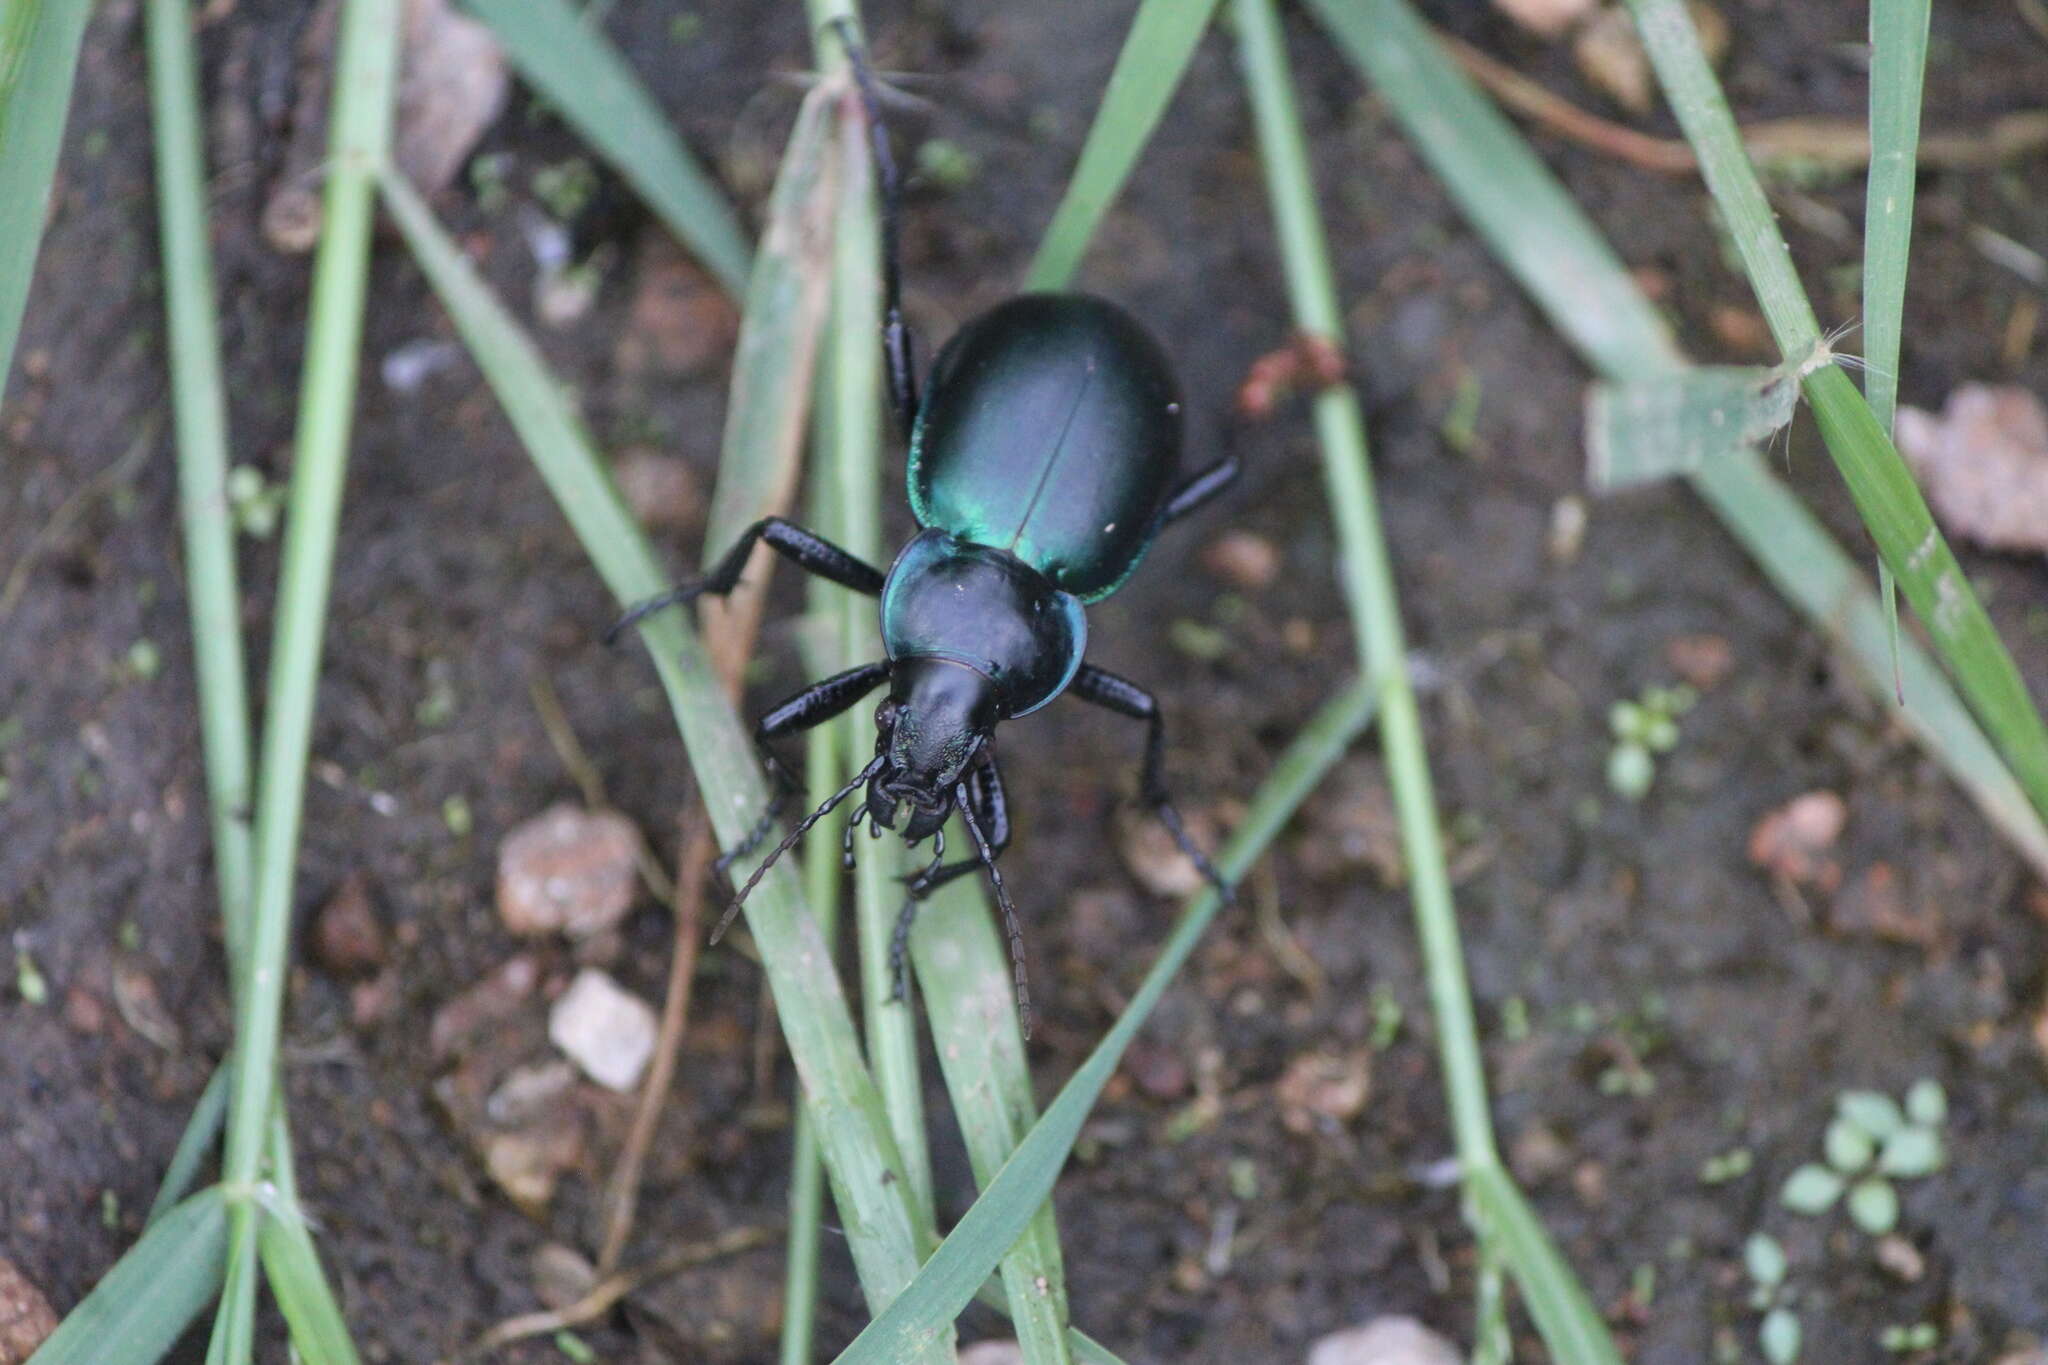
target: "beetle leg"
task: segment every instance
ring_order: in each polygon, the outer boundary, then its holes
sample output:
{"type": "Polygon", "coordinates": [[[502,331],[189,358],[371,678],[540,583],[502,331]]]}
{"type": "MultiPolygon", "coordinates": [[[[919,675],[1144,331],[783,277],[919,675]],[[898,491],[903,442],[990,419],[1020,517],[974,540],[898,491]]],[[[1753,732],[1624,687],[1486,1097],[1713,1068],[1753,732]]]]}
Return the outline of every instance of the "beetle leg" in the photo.
{"type": "MultiPolygon", "coordinates": [[[[983,864],[979,854],[942,866],[943,843],[939,844],[932,863],[909,879],[908,894],[892,935],[890,959],[893,982],[891,1000],[907,999],[907,950],[910,931],[919,905],[939,886],[980,869],[983,864]]],[[[1011,829],[1002,777],[991,754],[968,772],[963,780],[974,817],[987,840],[991,858],[999,858],[1011,841],[1011,829]]]]}
{"type": "Polygon", "coordinates": [[[1170,832],[1178,846],[1227,902],[1234,898],[1233,888],[1202,850],[1191,839],[1164,783],[1165,730],[1163,715],[1156,699],[1145,690],[1119,676],[1084,662],[1077,672],[1068,690],[1083,700],[1147,724],[1147,741],[1141,774],[1140,795],[1170,832]]]}
{"type": "Polygon", "coordinates": [[[771,516],[752,524],[707,576],[634,605],[607,630],[604,641],[610,645],[628,628],[655,612],[705,595],[724,596],[736,588],[756,542],[764,542],[805,571],[869,596],[878,596],[886,579],[882,572],[815,533],[782,518],[771,516]]]}
{"type": "Polygon", "coordinates": [[[912,339],[904,320],[901,304],[900,223],[901,183],[880,109],[880,87],[864,50],[843,18],[832,24],[845,50],[859,92],[868,129],[879,193],[884,307],[883,339],[891,391],[903,435],[907,440],[914,427],[918,404],[912,339]]]}
{"type": "Polygon", "coordinates": [[[1236,455],[1229,455],[1191,476],[1170,495],[1159,517],[1162,526],[1182,518],[1210,502],[1237,482],[1241,472],[1241,463],[1236,455]]]}
{"type": "Polygon", "coordinates": [[[766,838],[797,785],[770,747],[770,741],[783,735],[799,733],[842,714],[887,678],[891,665],[885,660],[853,668],[811,685],[767,712],[755,726],[753,737],[775,788],[765,811],[745,837],[716,860],[715,869],[722,876],[733,862],[751,855],[766,838]]]}

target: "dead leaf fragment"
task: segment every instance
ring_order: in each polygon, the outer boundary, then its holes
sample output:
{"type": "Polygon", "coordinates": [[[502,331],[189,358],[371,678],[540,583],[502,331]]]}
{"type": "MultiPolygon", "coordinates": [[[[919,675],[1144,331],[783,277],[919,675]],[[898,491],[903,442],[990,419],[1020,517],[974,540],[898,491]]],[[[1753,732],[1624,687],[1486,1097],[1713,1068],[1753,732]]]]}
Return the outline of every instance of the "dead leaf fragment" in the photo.
{"type": "Polygon", "coordinates": [[[2009,551],[2048,551],[2048,411],[2033,393],[2023,388],[1970,383],[1952,391],[1940,415],[1909,407],[1898,411],[1897,445],[1915,472],[1938,519],[1952,533],[1985,548],[2009,551]]]}
{"type": "Polygon", "coordinates": [[[1840,865],[1826,854],[1839,838],[1847,818],[1844,800],[1831,791],[1817,790],[1803,794],[1764,816],[1752,830],[1747,853],[1753,863],[1790,882],[1831,892],[1839,885],[1843,874],[1840,865]]]}
{"type": "Polygon", "coordinates": [[[737,339],[738,313],[719,285],[664,232],[643,232],[634,260],[634,291],[626,323],[613,352],[616,367],[628,376],[687,378],[723,361],[730,354],[737,339]]]}
{"type": "Polygon", "coordinates": [[[1666,646],[1666,662],[1681,679],[1702,693],[1710,691],[1726,679],[1734,664],[1732,645],[1726,638],[1714,634],[1700,633],[1676,636],[1666,646]]]}
{"type": "Polygon", "coordinates": [[[1935,947],[1941,936],[1941,924],[1936,907],[1922,898],[1911,897],[1893,865],[1881,861],[1871,865],[1846,884],[1835,898],[1827,916],[1829,927],[1839,935],[1864,935],[1925,949],[1935,947]]]}
{"type": "Polygon", "coordinates": [[[384,964],[387,954],[385,933],[374,908],[366,879],[358,872],[347,876],[319,911],[314,922],[313,951],[322,965],[337,975],[354,975],[373,972],[384,964]]]}
{"type": "Polygon", "coordinates": [[[457,11],[451,0],[406,0],[404,58],[397,100],[393,154],[398,166],[422,193],[430,195],[450,183],[479,139],[504,109],[510,82],[505,56],[486,25],[457,11]]]}
{"type": "MultiPolygon", "coordinates": [[[[1616,3],[1601,12],[1580,30],[1573,44],[1574,57],[1587,80],[1622,107],[1639,116],[1650,112],[1656,91],[1654,73],[1628,8],[1616,3]]],[[[1717,9],[1701,0],[1694,0],[1688,7],[1708,62],[1718,65],[1728,46],[1729,26],[1717,9]]]]}

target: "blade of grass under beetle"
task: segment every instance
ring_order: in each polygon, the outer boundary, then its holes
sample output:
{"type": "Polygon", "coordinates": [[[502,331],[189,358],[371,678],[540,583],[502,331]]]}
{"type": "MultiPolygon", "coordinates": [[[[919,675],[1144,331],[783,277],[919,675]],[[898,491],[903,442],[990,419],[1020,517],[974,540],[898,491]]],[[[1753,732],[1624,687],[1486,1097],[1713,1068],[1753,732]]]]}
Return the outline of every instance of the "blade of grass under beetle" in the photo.
{"type": "MultiPolygon", "coordinates": [[[[1097,1098],[1124,1052],[1222,905],[1213,888],[1206,888],[1191,897],[1129,1004],[901,1295],[836,1358],[836,1365],[888,1365],[911,1358],[942,1336],[1046,1201],[1097,1098]]],[[[1320,708],[1291,743],[1252,798],[1243,819],[1214,860],[1228,879],[1241,880],[1313,789],[1365,729],[1374,714],[1376,683],[1357,679],[1320,708]]]]}
{"type": "MultiPolygon", "coordinates": [[[[1810,374],[1803,385],[1825,442],[1880,552],[2037,812],[2048,815],[2048,733],[2018,671],[1886,431],[1839,366],[1826,366],[1810,374]]],[[[1735,244],[1780,351],[1790,359],[1823,344],[1820,329],[1717,81],[1703,54],[1684,0],[1629,0],[1650,59],[1735,244]]]]}
{"type": "Polygon", "coordinates": [[[172,1347],[222,1286],[228,1237],[227,1200],[218,1186],[201,1190],[155,1221],[31,1356],[27,1365],[151,1365],[172,1347]]]}
{"type": "Polygon", "coordinates": [[[268,1136],[282,1107],[274,1107],[284,991],[288,976],[294,886],[313,718],[354,405],[377,173],[388,152],[395,97],[400,20],[398,0],[347,0],[340,22],[320,244],[314,266],[277,601],[257,784],[247,954],[236,1012],[236,1037],[222,1184],[231,1193],[230,1275],[215,1333],[230,1361],[247,1360],[252,1347],[258,1189],[268,1136]]]}
{"type": "Polygon", "coordinates": [[[747,290],[751,253],[740,221],[722,192],[681,143],[631,67],[598,26],[565,0],[465,0],[466,7],[490,26],[525,79],[628,181],[668,227],[737,300],[747,290]]]}
{"type": "MultiPolygon", "coordinates": [[[[917,980],[925,996],[934,1045],[977,1186],[985,1189],[1037,1119],[1007,953],[977,882],[963,878],[942,888],[923,905],[910,942],[917,980]]],[[[1049,1198],[1034,1213],[1023,1231],[999,1265],[1018,1344],[1027,1363],[1072,1361],[1067,1331],[1070,1312],[1054,1209],[1049,1198]]]]}
{"type": "MultiPolygon", "coordinates": [[[[1604,377],[1618,381],[1654,379],[1682,369],[1686,363],[1663,320],[1594,225],[1495,106],[1452,64],[1406,0],[1309,0],[1309,7],[1380,94],[1469,221],[1562,335],[1604,377]]],[[[1879,696],[1892,669],[1882,611],[1856,566],[1784,484],[1756,456],[1740,455],[1699,470],[1689,482],[1784,596],[1859,666],[1879,696]]],[[[1899,716],[2035,868],[2048,875],[2048,829],[1933,660],[1909,639],[1901,648],[1900,673],[1913,704],[1899,716]]]]}
{"type": "MultiPolygon", "coordinates": [[[[1353,386],[1344,382],[1321,389],[1313,405],[1331,509],[1342,550],[1339,560],[1361,665],[1380,702],[1379,736],[1409,872],[1411,903],[1422,953],[1462,1183],[1470,1195],[1476,1180],[1490,1176],[1511,1187],[1494,1140],[1484,1071],[1418,706],[1409,679],[1400,605],[1373,489],[1360,407],[1353,386]]],[[[1279,21],[1271,0],[1235,0],[1239,47],[1296,329],[1341,350],[1345,333],[1279,21]]],[[[1620,1356],[1589,1295],[1548,1239],[1509,1237],[1488,1219],[1489,1208],[1467,1197],[1481,1242],[1492,1240],[1512,1271],[1551,1354],[1579,1365],[1619,1365],[1620,1356]]]]}
{"type": "MultiPolygon", "coordinates": [[[[827,946],[801,899],[794,869],[778,865],[765,876],[746,905],[746,918],[761,954],[863,1287],[871,1304],[887,1303],[912,1279],[921,1258],[900,1162],[875,1088],[859,1053],[851,1016],[827,946]]],[[[666,587],[661,568],[532,341],[492,294],[410,185],[389,173],[384,182],[387,206],[594,566],[621,604],[644,600],[666,587]]],[[[765,801],[765,783],[750,741],[679,609],[655,613],[638,626],[669,700],[722,847],[743,839],[765,801]]],[[[934,1350],[918,1359],[951,1365],[945,1353],[934,1350]]]]}
{"type": "Polygon", "coordinates": [[[89,0],[13,0],[0,15],[0,393],[4,390],[49,206],[49,195],[61,144],[82,37],[91,8],[89,0]]]}
{"type": "Polygon", "coordinates": [[[1103,215],[1122,189],[1140,152],[1149,140],[1187,68],[1216,8],[1217,0],[1144,0],[1135,16],[1087,136],[1078,163],[1027,273],[1026,290],[1046,290],[1061,287],[1072,277],[1103,215]]]}
{"type": "MultiPolygon", "coordinates": [[[[1932,0],[1872,0],[1869,20],[1871,43],[1869,128],[1871,153],[1866,192],[1862,331],[1866,369],[1865,396],[1885,432],[1893,432],[1899,371],[1905,286],[1908,269],[1924,71],[1932,0]]],[[[1903,678],[1898,676],[1899,641],[1895,578],[1880,558],[1880,594],[1893,655],[1895,682],[1903,703],[1903,678]]]]}
{"type": "MultiPolygon", "coordinates": [[[[841,161],[834,135],[837,90],[820,83],[803,100],[770,199],[766,226],[748,285],[735,356],[717,479],[703,541],[704,568],[709,570],[759,518],[787,511],[795,488],[811,387],[825,316],[841,161]]],[[[757,638],[775,553],[758,543],[749,559],[743,590],[724,600],[704,599],[699,608],[705,643],[717,672],[733,690],[757,638]]]]}
{"type": "Polygon", "coordinates": [[[230,1068],[225,1061],[215,1069],[193,1110],[176,1146],[144,1225],[155,1224],[185,1197],[210,1149],[223,1127],[229,1094],[230,1068]]]}

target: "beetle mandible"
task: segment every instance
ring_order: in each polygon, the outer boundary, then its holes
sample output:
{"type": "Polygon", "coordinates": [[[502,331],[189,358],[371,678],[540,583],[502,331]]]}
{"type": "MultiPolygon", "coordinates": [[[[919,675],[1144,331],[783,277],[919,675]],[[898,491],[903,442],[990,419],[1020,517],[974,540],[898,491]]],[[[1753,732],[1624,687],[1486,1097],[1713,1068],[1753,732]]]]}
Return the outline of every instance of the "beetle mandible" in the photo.
{"type": "Polygon", "coordinates": [[[1144,688],[1085,661],[1086,608],[1124,585],[1162,528],[1212,501],[1238,478],[1233,455],[1181,477],[1182,413],[1177,384],[1164,351],[1133,316],[1104,299],[1081,293],[1029,293],[1013,297],[967,322],[939,352],[921,398],[902,312],[897,227],[900,188],[874,78],[857,43],[841,30],[869,125],[881,200],[885,352],[893,403],[909,442],[906,491],[919,530],[885,573],[799,525],[773,515],[750,526],[707,576],[636,606],[612,628],[612,636],[657,609],[734,590],[755,543],[764,542],[805,571],[879,600],[885,658],[812,684],[763,715],[753,733],[781,790],[752,832],[720,860],[721,869],[759,847],[792,787],[768,744],[840,715],[886,681],[890,692],[876,710],[876,755],[846,785],[797,824],[738,891],[718,927],[721,934],[767,868],[819,821],[865,785],[846,834],[864,817],[915,845],[933,839],[931,863],[912,877],[894,936],[895,999],[904,995],[904,946],[919,900],[955,877],[986,867],[1002,910],[1027,1037],[1030,1017],[1020,927],[997,863],[1012,833],[991,737],[996,725],[1035,712],[1065,692],[1147,725],[1139,791],[1185,854],[1226,897],[1231,887],[1188,834],[1164,783],[1165,730],[1159,704],[1144,688]],[[957,810],[974,843],[974,855],[945,864],[942,826],[957,810]]]}

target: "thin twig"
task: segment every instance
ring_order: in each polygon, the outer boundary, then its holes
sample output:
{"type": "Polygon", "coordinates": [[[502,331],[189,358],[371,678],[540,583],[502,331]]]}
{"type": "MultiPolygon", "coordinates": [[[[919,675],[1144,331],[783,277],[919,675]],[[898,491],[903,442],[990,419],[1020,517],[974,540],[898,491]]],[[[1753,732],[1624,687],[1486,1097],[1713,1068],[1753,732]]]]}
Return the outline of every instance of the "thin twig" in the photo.
{"type": "Polygon", "coordinates": [[[459,1353],[454,1359],[473,1359],[489,1351],[531,1337],[568,1329],[597,1319],[637,1289],[669,1276],[768,1244],[781,1234],[780,1226],[735,1228],[705,1242],[677,1246],[643,1267],[614,1274],[596,1284],[578,1300],[560,1309],[519,1315],[500,1322],[459,1353]]]}
{"type": "MultiPolygon", "coordinates": [[[[580,743],[552,681],[543,673],[530,682],[530,695],[548,739],[572,781],[577,784],[587,808],[594,811],[615,810],[609,801],[601,774],[580,743]]],[[[677,889],[643,836],[639,839],[635,858],[640,878],[656,901],[673,906],[677,889]]]]}
{"type": "MultiPolygon", "coordinates": [[[[1465,71],[1509,109],[1568,139],[1645,170],[1666,175],[1695,175],[1699,166],[1690,144],[1681,139],[1658,138],[1586,111],[1476,47],[1440,30],[1434,35],[1465,71]]],[[[1741,139],[1753,158],[1765,162],[1808,162],[1850,171],[1868,163],[1870,153],[1867,124],[1859,118],[1797,117],[1751,123],[1740,128],[1741,139]]],[[[1963,170],[1990,168],[2048,146],[2048,111],[2028,110],[1993,117],[1978,131],[1930,135],[1922,139],[1919,160],[1924,165],[1963,170]]]]}
{"type": "Polygon", "coordinates": [[[701,922],[705,882],[717,847],[701,802],[692,802],[681,819],[682,834],[674,903],[674,943],[656,1050],[628,1136],[610,1181],[606,1232],[597,1262],[598,1275],[607,1276],[617,1267],[634,1222],[643,1167],[671,1083],[685,1029],[702,935],[701,922]]]}
{"type": "Polygon", "coordinates": [[[0,621],[10,615],[26,588],[29,576],[45,551],[67,536],[93,502],[110,490],[133,479],[154,449],[161,425],[161,415],[153,411],[144,418],[134,440],[122,454],[72,492],[34,534],[6,578],[4,589],[0,589],[0,621]]]}

